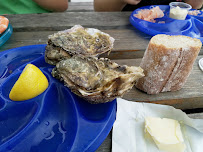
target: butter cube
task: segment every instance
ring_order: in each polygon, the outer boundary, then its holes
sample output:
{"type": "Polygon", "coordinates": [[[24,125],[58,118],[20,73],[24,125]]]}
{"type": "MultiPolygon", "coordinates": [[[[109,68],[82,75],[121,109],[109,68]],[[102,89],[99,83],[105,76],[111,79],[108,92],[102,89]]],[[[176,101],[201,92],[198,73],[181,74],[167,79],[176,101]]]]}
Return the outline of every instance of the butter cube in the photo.
{"type": "Polygon", "coordinates": [[[184,140],[181,131],[179,122],[176,120],[165,118],[164,118],[149,117],[145,118],[145,130],[150,134],[157,146],[161,151],[168,152],[184,152],[185,148],[184,140]]]}

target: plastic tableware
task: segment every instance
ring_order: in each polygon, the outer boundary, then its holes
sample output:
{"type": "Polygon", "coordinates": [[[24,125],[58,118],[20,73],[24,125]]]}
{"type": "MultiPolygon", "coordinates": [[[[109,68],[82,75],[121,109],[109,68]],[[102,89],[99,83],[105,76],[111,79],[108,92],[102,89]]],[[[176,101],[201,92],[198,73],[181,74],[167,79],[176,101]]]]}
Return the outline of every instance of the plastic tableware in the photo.
{"type": "MultiPolygon", "coordinates": [[[[143,32],[152,36],[153,36],[157,34],[179,35],[184,35],[200,39],[202,43],[203,41],[203,22],[200,20],[199,20],[197,16],[195,17],[191,15],[187,15],[185,20],[178,20],[170,18],[169,15],[170,8],[169,5],[155,5],[151,6],[145,6],[137,9],[132,12],[130,17],[130,21],[133,26],[143,32]],[[156,6],[159,6],[162,11],[163,9],[164,14],[164,17],[161,18],[157,18],[155,23],[149,22],[138,18],[133,15],[135,14],[142,9],[149,9],[156,6]]],[[[200,18],[202,17],[200,16],[199,16],[200,18]]]]}
{"type": "Polygon", "coordinates": [[[203,71],[203,59],[202,57],[199,61],[199,66],[202,71],[203,71]]]}
{"type": "MultiPolygon", "coordinates": [[[[197,11],[200,12],[196,15],[189,15],[201,21],[202,23],[203,21],[203,11],[199,10],[197,11]]],[[[192,9],[189,11],[196,11],[198,10],[192,9]]]]}
{"type": "Polygon", "coordinates": [[[169,17],[174,19],[185,20],[186,16],[187,16],[188,12],[192,7],[192,6],[186,3],[182,2],[172,2],[169,4],[170,8],[169,17]]]}
{"type": "Polygon", "coordinates": [[[12,28],[11,24],[9,24],[6,30],[1,34],[0,35],[0,46],[1,46],[9,39],[13,32],[13,28],[12,28]]]}
{"type": "Polygon", "coordinates": [[[116,114],[116,100],[103,104],[90,104],[82,99],[71,93],[69,89],[63,85],[64,84],[51,76],[51,71],[53,67],[44,62],[44,55],[45,45],[34,45],[30,46],[21,47],[2,52],[0,54],[0,151],[3,152],[61,152],[85,152],[83,151],[92,152],[94,151],[99,147],[110,131],[115,120],[116,114]],[[27,63],[33,64],[41,69],[48,79],[49,83],[49,86],[45,92],[35,98],[25,101],[11,101],[8,96],[13,85],[27,63]]]}

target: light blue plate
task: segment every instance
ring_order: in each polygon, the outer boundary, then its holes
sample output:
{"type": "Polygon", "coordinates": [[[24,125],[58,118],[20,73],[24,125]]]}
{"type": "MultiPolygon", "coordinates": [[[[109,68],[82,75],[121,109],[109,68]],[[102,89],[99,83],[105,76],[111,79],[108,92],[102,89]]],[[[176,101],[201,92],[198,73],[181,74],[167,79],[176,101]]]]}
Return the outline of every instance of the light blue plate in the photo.
{"type": "Polygon", "coordinates": [[[9,39],[13,32],[13,28],[12,28],[11,24],[9,24],[7,29],[0,35],[0,46],[1,46],[9,39]]]}

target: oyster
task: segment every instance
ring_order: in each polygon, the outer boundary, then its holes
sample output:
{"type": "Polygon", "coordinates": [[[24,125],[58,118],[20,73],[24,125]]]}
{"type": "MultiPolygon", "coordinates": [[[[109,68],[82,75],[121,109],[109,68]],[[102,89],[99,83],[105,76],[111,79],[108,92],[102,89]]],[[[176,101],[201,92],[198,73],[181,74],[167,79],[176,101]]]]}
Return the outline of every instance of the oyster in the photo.
{"type": "Polygon", "coordinates": [[[138,67],[131,66],[131,67],[125,65],[121,66],[114,62],[113,62],[106,58],[101,58],[99,59],[95,57],[87,57],[76,55],[78,56],[72,56],[71,58],[63,60],[57,63],[55,67],[52,72],[53,77],[55,77],[63,81],[64,81],[65,85],[70,88],[72,92],[86,100],[91,103],[104,103],[112,100],[123,95],[126,91],[132,88],[136,80],[144,76],[142,68],[138,67]]]}
{"type": "Polygon", "coordinates": [[[70,29],[53,34],[48,37],[48,45],[46,46],[45,57],[46,62],[50,64],[54,65],[58,62],[66,58],[69,58],[74,55],[78,54],[86,56],[97,56],[100,54],[111,51],[113,47],[114,40],[115,39],[109,36],[111,35],[102,32],[99,30],[92,28],[84,28],[80,25],[76,25],[70,29]]]}

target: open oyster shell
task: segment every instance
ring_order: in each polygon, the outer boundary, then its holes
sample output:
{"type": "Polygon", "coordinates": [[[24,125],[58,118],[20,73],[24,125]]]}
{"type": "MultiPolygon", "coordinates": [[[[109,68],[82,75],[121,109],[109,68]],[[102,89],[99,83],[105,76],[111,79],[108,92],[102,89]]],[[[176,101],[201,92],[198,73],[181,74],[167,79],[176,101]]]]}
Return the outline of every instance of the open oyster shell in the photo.
{"type": "Polygon", "coordinates": [[[101,32],[100,30],[92,28],[84,28],[80,25],[76,25],[70,29],[53,34],[48,37],[48,44],[46,48],[45,55],[45,59],[47,63],[54,65],[58,62],[66,58],[69,58],[74,55],[81,54],[79,55],[90,56],[97,56],[100,54],[111,51],[113,47],[114,40],[115,39],[109,36],[111,35],[101,32]]]}
{"type": "Polygon", "coordinates": [[[136,80],[144,76],[142,68],[138,67],[131,66],[131,67],[125,65],[121,66],[114,62],[113,62],[106,58],[101,58],[99,59],[95,57],[73,56],[72,58],[66,59],[58,62],[52,72],[52,76],[64,81],[65,85],[70,88],[72,92],[86,100],[91,103],[104,103],[112,100],[123,95],[127,91],[132,88],[136,80]]]}

